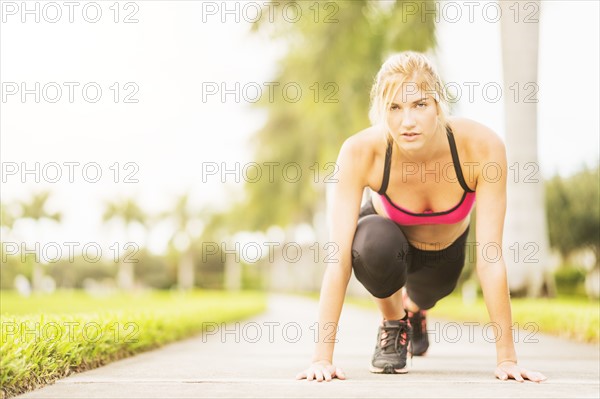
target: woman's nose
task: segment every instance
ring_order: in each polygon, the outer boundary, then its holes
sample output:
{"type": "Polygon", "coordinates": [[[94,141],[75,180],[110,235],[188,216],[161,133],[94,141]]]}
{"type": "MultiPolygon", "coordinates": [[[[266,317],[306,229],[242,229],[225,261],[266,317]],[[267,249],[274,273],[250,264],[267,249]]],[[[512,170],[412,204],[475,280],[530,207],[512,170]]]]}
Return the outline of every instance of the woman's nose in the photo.
{"type": "Polygon", "coordinates": [[[406,110],[403,112],[402,119],[402,126],[405,127],[409,127],[414,126],[415,122],[414,116],[412,114],[411,110],[406,110]]]}

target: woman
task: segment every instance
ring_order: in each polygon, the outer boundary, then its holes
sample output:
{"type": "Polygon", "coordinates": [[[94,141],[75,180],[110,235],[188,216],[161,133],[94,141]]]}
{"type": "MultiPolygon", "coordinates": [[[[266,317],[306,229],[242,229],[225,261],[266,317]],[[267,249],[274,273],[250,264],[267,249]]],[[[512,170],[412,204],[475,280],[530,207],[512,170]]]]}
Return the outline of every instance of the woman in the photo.
{"type": "MultiPolygon", "coordinates": [[[[328,198],[330,239],[339,246],[336,262],[329,263],[324,276],[319,305],[319,338],[315,351],[312,365],[297,375],[298,379],[329,381],[333,378],[346,379],[343,371],[332,364],[335,335],[330,328],[338,323],[347,285],[353,269],[356,277],[374,297],[382,316],[370,371],[378,373],[406,373],[407,352],[420,356],[427,350],[426,311],[454,289],[464,263],[466,238],[469,230],[470,212],[477,196],[476,221],[477,248],[493,246],[501,248],[506,202],[506,160],[504,144],[494,132],[482,124],[464,118],[446,117],[447,102],[441,80],[430,62],[422,53],[404,52],[391,56],[381,67],[371,92],[370,127],[348,138],[342,145],[338,158],[338,180],[328,198]],[[360,205],[364,186],[376,192],[361,209],[360,205]],[[491,178],[484,173],[492,164],[496,170],[491,178]]],[[[502,333],[496,343],[497,361],[495,376],[500,379],[542,381],[547,378],[540,373],[527,370],[518,365],[511,332],[511,312],[505,265],[501,257],[492,261],[477,250],[477,270],[491,322],[499,324],[502,333]]]]}

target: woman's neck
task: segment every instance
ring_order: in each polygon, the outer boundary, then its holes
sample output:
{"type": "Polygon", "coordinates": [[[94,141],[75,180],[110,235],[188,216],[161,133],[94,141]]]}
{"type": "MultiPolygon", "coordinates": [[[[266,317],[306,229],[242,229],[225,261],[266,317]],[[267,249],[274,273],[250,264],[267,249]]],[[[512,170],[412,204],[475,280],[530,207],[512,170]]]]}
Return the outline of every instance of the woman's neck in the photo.
{"type": "Polygon", "coordinates": [[[409,149],[409,150],[404,149],[394,141],[391,140],[397,151],[392,151],[397,154],[398,159],[405,162],[427,163],[438,159],[446,153],[448,145],[445,130],[438,128],[434,134],[430,138],[422,147],[413,150],[409,149]]]}

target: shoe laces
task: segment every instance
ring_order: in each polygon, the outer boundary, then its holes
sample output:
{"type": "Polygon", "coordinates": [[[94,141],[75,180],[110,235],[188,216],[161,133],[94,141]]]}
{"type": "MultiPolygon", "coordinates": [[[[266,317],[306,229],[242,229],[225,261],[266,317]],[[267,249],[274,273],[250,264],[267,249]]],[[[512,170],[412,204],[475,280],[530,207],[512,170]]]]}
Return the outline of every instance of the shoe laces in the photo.
{"type": "Polygon", "coordinates": [[[410,329],[410,323],[408,320],[404,321],[400,320],[398,324],[391,325],[385,322],[381,328],[382,329],[380,341],[380,345],[382,353],[389,353],[389,349],[393,347],[393,351],[398,352],[408,347],[408,342],[411,338],[410,329]],[[385,339],[383,336],[385,333],[385,339]]]}

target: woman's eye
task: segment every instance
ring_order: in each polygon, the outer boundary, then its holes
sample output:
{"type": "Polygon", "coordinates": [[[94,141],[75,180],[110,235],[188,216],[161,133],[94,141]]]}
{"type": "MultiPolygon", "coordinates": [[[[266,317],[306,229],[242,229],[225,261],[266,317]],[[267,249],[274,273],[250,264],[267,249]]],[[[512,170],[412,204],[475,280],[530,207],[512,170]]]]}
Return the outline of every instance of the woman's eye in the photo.
{"type": "Polygon", "coordinates": [[[418,103],[418,106],[423,107],[427,105],[426,103],[422,102],[423,103],[418,103]]]}
{"type": "Polygon", "coordinates": [[[393,110],[398,109],[398,106],[396,105],[392,105],[390,108],[390,110],[393,110]]]}

